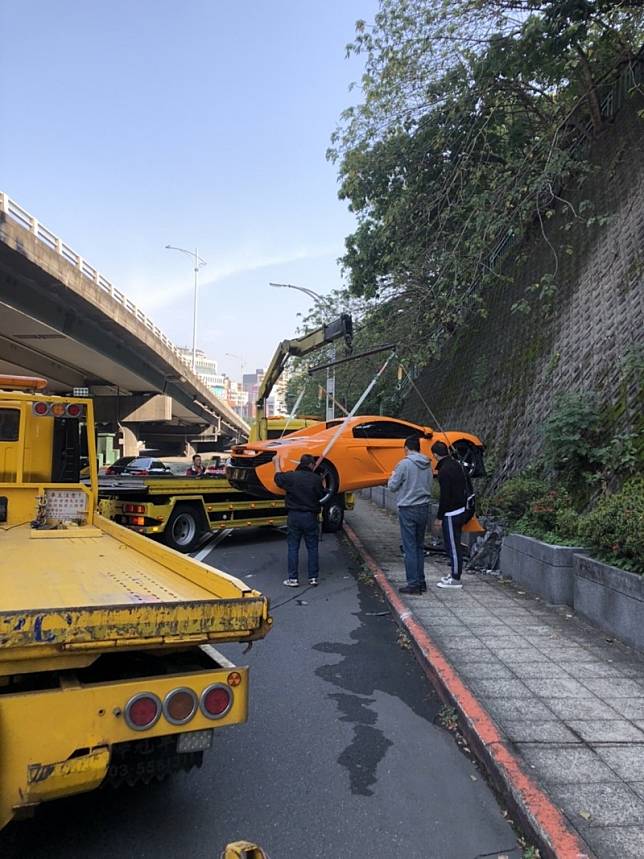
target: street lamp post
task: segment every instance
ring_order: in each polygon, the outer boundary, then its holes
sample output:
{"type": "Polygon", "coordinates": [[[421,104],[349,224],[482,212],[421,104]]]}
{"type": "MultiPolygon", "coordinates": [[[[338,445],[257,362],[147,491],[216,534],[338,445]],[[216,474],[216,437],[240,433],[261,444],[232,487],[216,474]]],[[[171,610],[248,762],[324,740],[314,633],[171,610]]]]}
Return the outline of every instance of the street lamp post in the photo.
{"type": "MultiPolygon", "coordinates": [[[[328,366],[326,372],[326,398],[325,419],[328,421],[335,419],[335,366],[328,366]]],[[[297,290],[303,293],[313,300],[318,307],[322,310],[325,316],[330,310],[331,306],[327,299],[311,289],[291,284],[270,282],[269,285],[276,288],[285,288],[297,290]]],[[[336,358],[336,349],[335,342],[331,342],[330,353],[331,362],[335,362],[336,358]]]]}
{"type": "Polygon", "coordinates": [[[193,258],[194,282],[193,324],[192,353],[192,371],[196,374],[196,343],[197,321],[198,289],[198,277],[199,269],[208,264],[205,260],[199,256],[197,248],[192,251],[167,244],[165,248],[181,252],[193,258]]]}

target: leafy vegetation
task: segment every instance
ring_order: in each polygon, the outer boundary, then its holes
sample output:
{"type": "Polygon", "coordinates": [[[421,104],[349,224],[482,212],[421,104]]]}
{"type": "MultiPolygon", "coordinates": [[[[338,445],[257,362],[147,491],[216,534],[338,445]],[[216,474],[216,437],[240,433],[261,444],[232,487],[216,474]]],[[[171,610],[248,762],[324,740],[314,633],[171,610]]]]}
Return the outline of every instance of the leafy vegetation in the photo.
{"type": "Polygon", "coordinates": [[[597,409],[593,396],[571,393],[559,399],[544,428],[545,458],[536,468],[508,480],[486,503],[486,512],[500,519],[508,529],[552,543],[588,546],[599,557],[625,569],[644,572],[644,479],[641,475],[642,459],[638,455],[638,439],[635,433],[619,433],[611,437],[605,420],[597,409]]]}
{"type": "Polygon", "coordinates": [[[583,493],[589,480],[600,468],[605,454],[603,444],[604,430],[595,398],[584,394],[576,393],[568,393],[559,397],[551,414],[544,424],[544,456],[549,467],[560,480],[578,496],[583,493]]]}
{"type": "Polygon", "coordinates": [[[592,512],[581,518],[579,533],[593,553],[610,564],[644,574],[644,477],[628,479],[620,491],[602,498],[592,512]]]}
{"type": "Polygon", "coordinates": [[[564,488],[550,486],[547,481],[530,475],[519,475],[505,482],[500,489],[486,504],[486,512],[498,519],[510,530],[552,543],[578,545],[578,514],[573,510],[570,496],[564,488]]]}

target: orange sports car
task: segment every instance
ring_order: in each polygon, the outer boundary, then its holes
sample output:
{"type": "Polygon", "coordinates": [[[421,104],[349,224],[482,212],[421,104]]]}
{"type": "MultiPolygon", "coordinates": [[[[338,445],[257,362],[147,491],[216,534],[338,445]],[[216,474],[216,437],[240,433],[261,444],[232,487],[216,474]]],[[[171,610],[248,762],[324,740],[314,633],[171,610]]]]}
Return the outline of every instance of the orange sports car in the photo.
{"type": "Polygon", "coordinates": [[[458,457],[473,478],[484,475],[483,456],[484,447],[480,439],[473,435],[458,431],[442,432],[397,419],[380,416],[360,416],[349,419],[317,423],[279,439],[250,442],[233,448],[226,475],[233,487],[260,497],[283,495],[284,491],[278,488],[274,481],[275,469],[273,458],[278,456],[282,471],[295,470],[303,453],[322,458],[318,467],[329,495],[385,484],[399,460],[403,457],[404,440],[411,435],[419,436],[421,452],[436,463],[430,448],[435,441],[444,441],[453,447],[458,457]],[[324,453],[341,425],[342,429],[332,447],[324,453]]]}

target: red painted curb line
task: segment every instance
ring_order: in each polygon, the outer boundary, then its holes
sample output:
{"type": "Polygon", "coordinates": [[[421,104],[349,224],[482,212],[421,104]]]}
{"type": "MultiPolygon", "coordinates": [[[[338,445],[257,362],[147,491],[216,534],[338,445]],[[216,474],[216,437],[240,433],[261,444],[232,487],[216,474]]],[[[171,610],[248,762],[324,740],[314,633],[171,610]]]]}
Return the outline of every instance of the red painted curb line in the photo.
{"type": "Polygon", "coordinates": [[[421,664],[433,685],[437,685],[440,696],[456,706],[464,722],[465,733],[490,773],[527,826],[544,856],[553,859],[592,859],[588,848],[569,827],[563,815],[546,794],[523,769],[516,755],[512,752],[487,711],[465,685],[447,659],[399,596],[376,561],[368,552],[355,532],[345,522],[344,532],[373,574],[400,624],[404,627],[412,639],[421,664]]]}

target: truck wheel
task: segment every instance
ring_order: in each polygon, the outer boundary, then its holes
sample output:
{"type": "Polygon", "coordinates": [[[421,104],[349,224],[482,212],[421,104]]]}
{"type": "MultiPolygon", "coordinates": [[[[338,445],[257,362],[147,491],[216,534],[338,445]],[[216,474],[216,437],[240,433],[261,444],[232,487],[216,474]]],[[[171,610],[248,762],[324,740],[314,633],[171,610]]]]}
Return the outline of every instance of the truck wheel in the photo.
{"type": "Polygon", "coordinates": [[[344,502],[342,496],[335,495],[323,506],[322,513],[323,514],[322,525],[323,531],[327,533],[335,533],[340,531],[343,527],[344,515],[344,502]]]}
{"type": "Polygon", "coordinates": [[[188,553],[198,544],[203,532],[202,516],[194,507],[179,507],[174,510],[169,519],[163,534],[163,539],[166,544],[179,552],[188,553]]]}

